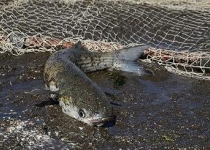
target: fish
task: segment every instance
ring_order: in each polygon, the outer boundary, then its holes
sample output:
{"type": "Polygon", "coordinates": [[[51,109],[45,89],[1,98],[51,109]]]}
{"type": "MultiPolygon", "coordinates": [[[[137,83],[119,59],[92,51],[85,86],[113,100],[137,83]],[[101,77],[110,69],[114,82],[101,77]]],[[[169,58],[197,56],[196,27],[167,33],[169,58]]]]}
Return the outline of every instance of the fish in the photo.
{"type": "Polygon", "coordinates": [[[80,41],[70,48],[60,50],[52,54],[48,59],[45,64],[44,69],[44,80],[46,87],[51,93],[51,97],[59,100],[59,104],[62,108],[62,112],[66,114],[71,117],[83,122],[89,125],[98,126],[102,126],[106,123],[113,120],[114,117],[113,108],[108,98],[100,87],[88,77],[85,73],[101,70],[107,69],[114,70],[112,69],[127,71],[136,73],[140,75],[145,74],[143,67],[133,62],[140,57],[143,53],[144,49],[149,47],[146,45],[140,45],[135,47],[109,52],[91,52],[81,44],[80,41]]]}

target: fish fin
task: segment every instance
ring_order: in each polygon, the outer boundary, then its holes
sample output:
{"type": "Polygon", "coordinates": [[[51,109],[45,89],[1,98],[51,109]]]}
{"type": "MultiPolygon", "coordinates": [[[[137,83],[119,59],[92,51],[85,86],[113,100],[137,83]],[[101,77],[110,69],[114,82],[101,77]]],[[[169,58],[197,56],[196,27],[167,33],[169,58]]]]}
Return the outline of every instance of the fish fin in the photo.
{"type": "Polygon", "coordinates": [[[110,95],[116,95],[122,93],[123,91],[111,88],[105,87],[100,87],[104,92],[105,94],[110,95]]]}
{"type": "Polygon", "coordinates": [[[148,74],[148,71],[142,66],[134,62],[135,61],[142,55],[143,55],[145,49],[146,49],[151,46],[148,45],[139,45],[134,47],[128,48],[127,48],[117,51],[115,51],[113,59],[113,64],[111,69],[122,70],[120,71],[130,72],[134,73],[138,75],[148,74]]]}
{"type": "Polygon", "coordinates": [[[78,53],[79,52],[86,52],[86,53],[90,52],[84,45],[83,46],[81,41],[79,41],[74,45],[74,49],[76,49],[78,53]]]}
{"type": "Polygon", "coordinates": [[[81,49],[83,47],[81,41],[78,41],[74,46],[74,48],[79,49],[81,49]]]}
{"type": "Polygon", "coordinates": [[[58,101],[54,101],[50,99],[51,100],[43,101],[41,103],[33,105],[35,106],[38,107],[44,107],[50,105],[58,105],[60,103],[58,101]]]}
{"type": "Polygon", "coordinates": [[[49,88],[47,84],[45,82],[45,90],[49,90],[49,88]]]}
{"type": "Polygon", "coordinates": [[[122,107],[122,105],[116,102],[110,102],[111,105],[115,106],[122,107]]]}
{"type": "Polygon", "coordinates": [[[143,55],[145,49],[149,48],[151,46],[147,45],[138,45],[138,46],[127,48],[117,51],[115,51],[114,56],[114,62],[117,61],[121,60],[134,61],[138,59],[141,55],[143,55]]]}
{"type": "Polygon", "coordinates": [[[123,60],[125,61],[118,61],[114,62],[112,67],[111,69],[119,70],[127,72],[129,72],[142,76],[140,75],[150,74],[151,76],[151,73],[145,69],[142,65],[137,64],[136,62],[131,61],[127,61],[123,60]]]}

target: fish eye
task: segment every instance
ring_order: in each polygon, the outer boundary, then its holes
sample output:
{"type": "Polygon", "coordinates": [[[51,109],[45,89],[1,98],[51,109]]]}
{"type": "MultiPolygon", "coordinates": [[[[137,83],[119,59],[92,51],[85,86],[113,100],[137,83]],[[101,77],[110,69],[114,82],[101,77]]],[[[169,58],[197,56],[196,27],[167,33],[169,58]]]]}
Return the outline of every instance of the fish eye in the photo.
{"type": "Polygon", "coordinates": [[[84,111],[80,109],[78,113],[80,117],[84,118],[86,114],[85,113],[84,111]]]}

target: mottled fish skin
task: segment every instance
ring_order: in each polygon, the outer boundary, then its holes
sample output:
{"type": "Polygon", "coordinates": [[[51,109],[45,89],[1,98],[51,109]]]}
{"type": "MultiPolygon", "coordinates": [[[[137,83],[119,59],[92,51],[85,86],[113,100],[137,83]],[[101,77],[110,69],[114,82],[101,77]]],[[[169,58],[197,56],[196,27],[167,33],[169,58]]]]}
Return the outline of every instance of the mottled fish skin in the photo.
{"type": "Polygon", "coordinates": [[[123,65],[123,61],[133,61],[137,59],[143,52],[148,46],[142,46],[137,49],[129,50],[129,54],[127,49],[119,51],[102,53],[92,52],[86,50],[79,42],[72,47],[73,48],[61,50],[51,55],[47,61],[44,68],[44,80],[47,88],[53,93],[58,94],[58,99],[63,112],[68,115],[76,119],[86,123],[92,125],[100,126],[109,121],[113,119],[114,115],[113,114],[112,108],[106,95],[96,83],[91,80],[86,76],[85,72],[89,72],[99,70],[112,68],[113,69],[117,69],[124,70],[119,65],[121,62],[123,65]]]}

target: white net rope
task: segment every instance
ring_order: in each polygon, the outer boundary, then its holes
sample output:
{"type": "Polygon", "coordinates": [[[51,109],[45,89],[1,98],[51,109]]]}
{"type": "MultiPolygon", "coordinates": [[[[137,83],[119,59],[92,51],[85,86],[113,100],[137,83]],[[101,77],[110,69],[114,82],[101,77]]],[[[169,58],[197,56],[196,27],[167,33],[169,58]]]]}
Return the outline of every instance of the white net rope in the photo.
{"type": "Polygon", "coordinates": [[[205,79],[210,79],[209,75],[210,63],[210,11],[206,10],[176,10],[145,4],[139,4],[124,2],[103,1],[91,0],[83,0],[69,2],[66,0],[55,0],[51,1],[41,0],[21,0],[13,2],[12,0],[2,0],[0,3],[0,53],[10,52],[15,55],[20,55],[29,52],[38,52],[53,51],[69,47],[79,40],[91,50],[109,51],[140,44],[149,44],[151,47],[145,51],[145,59],[148,60],[156,61],[160,64],[165,65],[168,70],[182,75],[193,76],[205,79]]]}

